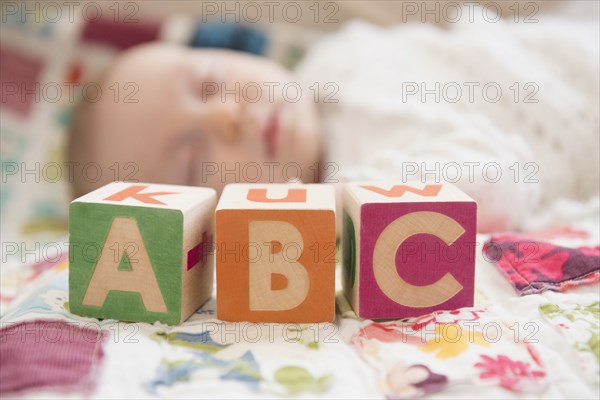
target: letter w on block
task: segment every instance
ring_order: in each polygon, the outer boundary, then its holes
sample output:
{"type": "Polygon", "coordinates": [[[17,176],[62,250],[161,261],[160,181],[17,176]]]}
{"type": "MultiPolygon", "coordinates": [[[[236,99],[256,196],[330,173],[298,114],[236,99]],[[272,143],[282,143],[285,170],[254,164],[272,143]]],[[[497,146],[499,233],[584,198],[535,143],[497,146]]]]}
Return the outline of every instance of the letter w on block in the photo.
{"type": "Polygon", "coordinates": [[[139,193],[149,186],[133,185],[123,190],[105,198],[104,200],[115,201],[122,201],[128,198],[132,198],[137,200],[145,204],[149,204],[166,205],[166,203],[156,199],[152,196],[160,196],[164,195],[177,194],[176,192],[161,192],[139,193]]]}
{"type": "Polygon", "coordinates": [[[299,230],[290,223],[282,221],[249,221],[249,241],[259,245],[267,244],[268,252],[260,251],[257,257],[250,258],[249,275],[249,308],[254,311],[281,311],[293,309],[299,305],[305,300],[309,290],[309,276],[305,267],[298,262],[304,247],[302,236],[299,230]],[[274,289],[275,278],[279,275],[286,279],[287,283],[282,289],[274,289]],[[285,252],[281,249],[288,250],[291,246],[295,249],[285,252]],[[278,243],[282,246],[272,246],[274,242],[278,243]]]}
{"type": "Polygon", "coordinates": [[[423,189],[419,189],[411,186],[405,185],[394,185],[391,189],[387,190],[381,188],[376,186],[366,185],[361,187],[387,197],[401,197],[407,192],[409,192],[423,196],[430,197],[434,197],[438,195],[441,189],[442,185],[440,184],[427,184],[423,189]]]}
{"type": "Polygon", "coordinates": [[[146,310],[156,312],[167,312],[167,308],[160,290],[155,274],[136,220],[132,218],[115,218],[111,226],[104,245],[83,299],[82,304],[91,306],[102,307],[109,292],[113,290],[120,291],[139,292],[146,310]],[[119,265],[124,255],[128,258],[131,270],[119,270],[119,265]]]}

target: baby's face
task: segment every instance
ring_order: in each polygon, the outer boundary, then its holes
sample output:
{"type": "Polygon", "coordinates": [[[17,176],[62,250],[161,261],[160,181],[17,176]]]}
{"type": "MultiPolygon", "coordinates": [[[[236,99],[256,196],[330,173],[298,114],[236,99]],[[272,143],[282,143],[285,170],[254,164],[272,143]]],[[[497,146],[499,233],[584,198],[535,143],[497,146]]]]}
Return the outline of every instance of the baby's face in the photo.
{"type": "Polygon", "coordinates": [[[286,70],[269,60],[245,54],[223,50],[200,50],[162,44],[141,46],[124,54],[109,70],[103,81],[102,96],[98,102],[89,105],[77,119],[70,146],[70,159],[83,165],[95,161],[102,169],[102,179],[95,183],[88,179],[76,182],[76,195],[81,194],[112,180],[134,179],[149,182],[208,186],[220,191],[227,182],[284,182],[298,177],[306,183],[317,179],[315,166],[322,152],[322,142],[319,132],[314,103],[305,86],[297,102],[296,93],[297,82],[286,70]],[[289,82],[287,93],[283,88],[289,82]]]}

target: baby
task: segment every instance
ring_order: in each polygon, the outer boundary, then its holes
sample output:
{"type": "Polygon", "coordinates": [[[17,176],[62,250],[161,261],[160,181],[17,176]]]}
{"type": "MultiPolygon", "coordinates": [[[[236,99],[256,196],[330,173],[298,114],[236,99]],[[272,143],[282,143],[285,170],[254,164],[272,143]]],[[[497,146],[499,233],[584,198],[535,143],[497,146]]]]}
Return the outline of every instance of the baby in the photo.
{"type": "MultiPolygon", "coordinates": [[[[69,151],[71,162],[97,162],[105,172],[128,168],[133,179],[149,182],[209,186],[221,191],[225,184],[237,181],[262,182],[372,180],[404,181],[408,179],[443,181],[451,180],[478,201],[478,231],[485,232],[518,229],[539,204],[545,205],[564,194],[583,200],[598,192],[598,69],[597,22],[589,24],[550,21],[534,27],[501,22],[483,27],[476,24],[456,25],[446,31],[434,26],[410,25],[387,29],[355,22],[313,47],[297,72],[307,83],[301,97],[292,93],[299,79],[267,59],[229,51],[191,49],[165,44],[144,45],[124,53],[104,76],[104,86],[134,82],[138,90],[135,103],[115,102],[112,96],[103,96],[98,102],[85,104],[75,119],[69,151]],[[317,103],[307,85],[315,83],[322,89],[330,82],[329,102],[321,103],[321,119],[317,118],[317,103]],[[577,48],[577,62],[570,62],[567,56],[577,48]],[[552,38],[552,49],[545,45],[552,38]]],[[[115,178],[107,172],[99,182],[75,181],[75,195],[81,195],[115,178]]]]}
{"type": "Polygon", "coordinates": [[[75,196],[79,196],[111,181],[118,173],[120,179],[133,179],[146,182],[209,186],[220,192],[226,184],[242,180],[257,182],[283,182],[300,179],[306,183],[318,181],[319,175],[316,166],[323,153],[323,142],[313,102],[307,96],[300,96],[297,102],[286,100],[282,85],[298,82],[286,70],[268,59],[229,50],[193,49],[177,45],[157,43],[140,46],[121,55],[102,78],[102,93],[111,93],[110,87],[116,83],[120,87],[136,88],[136,92],[126,100],[109,95],[103,96],[96,102],[85,102],[77,113],[73,123],[68,157],[81,165],[94,162],[102,169],[102,177],[97,181],[82,177],[74,183],[75,196]]]}

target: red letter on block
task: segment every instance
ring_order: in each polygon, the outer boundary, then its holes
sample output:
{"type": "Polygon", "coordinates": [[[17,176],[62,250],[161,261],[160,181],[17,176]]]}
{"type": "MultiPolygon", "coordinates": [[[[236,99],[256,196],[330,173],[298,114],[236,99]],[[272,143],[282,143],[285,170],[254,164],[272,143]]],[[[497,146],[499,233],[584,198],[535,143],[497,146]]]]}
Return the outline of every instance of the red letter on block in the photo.
{"type": "Polygon", "coordinates": [[[286,197],[278,199],[271,199],[267,198],[267,189],[249,189],[248,192],[247,198],[249,201],[265,203],[293,202],[297,202],[306,203],[306,189],[288,189],[288,193],[286,197]]]}
{"type": "Polygon", "coordinates": [[[104,200],[115,201],[122,201],[128,198],[133,198],[143,203],[148,204],[152,204],[167,205],[165,203],[153,198],[152,196],[156,196],[174,194],[178,194],[175,192],[162,192],[140,193],[139,192],[147,188],[147,186],[133,185],[121,191],[110,196],[105,198],[104,200]]]}
{"type": "Polygon", "coordinates": [[[424,189],[419,189],[406,185],[395,185],[389,190],[385,190],[379,187],[375,186],[360,186],[363,188],[374,192],[387,197],[402,197],[406,191],[423,196],[432,197],[436,197],[439,193],[442,186],[441,184],[434,184],[432,185],[425,185],[424,189]]]}

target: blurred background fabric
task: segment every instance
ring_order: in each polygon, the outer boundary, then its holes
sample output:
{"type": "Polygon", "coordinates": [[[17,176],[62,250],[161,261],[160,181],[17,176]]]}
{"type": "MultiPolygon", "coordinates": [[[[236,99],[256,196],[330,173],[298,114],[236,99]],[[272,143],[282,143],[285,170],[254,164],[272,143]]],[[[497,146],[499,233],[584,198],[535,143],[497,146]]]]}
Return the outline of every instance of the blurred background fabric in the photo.
{"type": "MultiPolygon", "coordinates": [[[[119,52],[141,43],[153,41],[167,41],[192,46],[229,48],[269,57],[290,68],[295,68],[313,47],[315,55],[326,44],[314,47],[323,37],[337,31],[347,32],[329,38],[327,43],[340,39],[385,48],[382,35],[373,34],[378,26],[394,30],[413,25],[436,25],[440,30],[438,37],[445,36],[444,31],[456,28],[443,19],[412,12],[415,2],[397,1],[340,1],[310,4],[302,3],[303,13],[295,13],[295,2],[277,2],[277,10],[286,9],[287,13],[261,11],[260,18],[255,18],[254,9],[240,2],[142,1],[121,3],[117,8],[113,3],[81,2],[71,14],[66,7],[58,11],[43,2],[3,2],[0,44],[0,68],[3,93],[1,106],[2,184],[0,192],[3,240],[19,243],[41,243],[54,235],[59,238],[66,232],[70,174],[113,173],[115,179],[124,179],[123,166],[115,166],[115,171],[99,171],[92,165],[65,165],[64,152],[71,116],[83,95],[90,99],[98,95],[98,78],[119,52]],[[348,21],[362,20],[348,28],[348,21]],[[373,28],[359,29],[360,23],[373,28]],[[355,38],[344,39],[352,31],[355,38]],[[57,11],[64,17],[55,18],[57,11]]],[[[598,21],[598,2],[539,1],[520,3],[534,6],[537,15],[558,16],[573,21],[598,21]]],[[[304,77],[311,77],[310,68],[316,74],[326,73],[327,69],[315,66],[336,63],[336,53],[327,49],[328,54],[316,64],[314,56],[303,68],[304,77]]],[[[376,66],[362,72],[363,65],[355,64],[353,73],[335,77],[342,81],[346,78],[350,88],[373,74],[376,66]]],[[[514,2],[479,2],[479,4],[497,3],[506,18],[514,18],[514,2]]],[[[331,117],[323,121],[329,126],[339,107],[328,107],[331,117]]],[[[132,93],[124,88],[115,88],[113,95],[126,96],[132,93]]],[[[382,104],[363,98],[365,110],[382,104]]],[[[24,258],[22,245],[14,259],[20,261],[24,258]]],[[[474,27],[467,27],[466,35],[476,35],[474,27]]],[[[412,59],[417,54],[403,53],[402,58],[412,59]]],[[[433,2],[440,8],[452,2],[433,2]]],[[[597,85],[592,82],[589,89],[593,95],[597,85]]],[[[556,58],[546,64],[551,71],[556,58]]],[[[570,102],[556,99],[567,108],[570,102]]],[[[552,183],[559,186],[563,177],[552,183]]],[[[342,101],[353,103],[346,95],[342,101]]],[[[349,57],[344,62],[353,63],[349,57]]],[[[590,37],[581,39],[587,43],[590,37]]]]}

